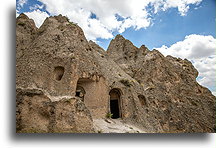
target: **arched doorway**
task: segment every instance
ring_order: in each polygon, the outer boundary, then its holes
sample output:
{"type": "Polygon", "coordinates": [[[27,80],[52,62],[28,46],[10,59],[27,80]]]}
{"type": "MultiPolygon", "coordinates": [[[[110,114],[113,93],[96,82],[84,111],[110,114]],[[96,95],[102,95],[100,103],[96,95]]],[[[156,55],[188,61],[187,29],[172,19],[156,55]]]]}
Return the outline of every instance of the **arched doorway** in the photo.
{"type": "Polygon", "coordinates": [[[119,90],[115,88],[111,90],[109,94],[110,96],[110,111],[113,116],[111,117],[114,119],[120,118],[121,116],[121,102],[120,97],[121,99],[121,94],[119,90]]]}

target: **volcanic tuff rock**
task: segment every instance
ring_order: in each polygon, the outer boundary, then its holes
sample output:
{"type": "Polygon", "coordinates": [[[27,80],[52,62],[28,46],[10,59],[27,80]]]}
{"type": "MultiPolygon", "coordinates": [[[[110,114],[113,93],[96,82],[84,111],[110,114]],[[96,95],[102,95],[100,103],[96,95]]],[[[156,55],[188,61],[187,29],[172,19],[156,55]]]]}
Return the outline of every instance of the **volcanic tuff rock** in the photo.
{"type": "Polygon", "coordinates": [[[17,99],[16,120],[17,132],[60,132],[64,133],[69,132],[97,132],[93,126],[93,122],[105,118],[110,112],[114,114],[114,118],[118,118],[126,123],[132,124],[142,128],[146,132],[215,132],[215,98],[208,89],[198,84],[196,80],[198,73],[190,61],[169,56],[165,57],[157,50],[150,51],[144,45],[139,48],[135,47],[131,42],[119,34],[111,42],[107,51],[104,50],[92,41],[87,41],[81,28],[77,25],[68,21],[67,17],[61,15],[47,18],[40,28],[36,28],[34,21],[28,18],[25,14],[21,14],[16,21],[16,77],[17,99]],[[113,106],[114,102],[118,103],[113,106]]]}

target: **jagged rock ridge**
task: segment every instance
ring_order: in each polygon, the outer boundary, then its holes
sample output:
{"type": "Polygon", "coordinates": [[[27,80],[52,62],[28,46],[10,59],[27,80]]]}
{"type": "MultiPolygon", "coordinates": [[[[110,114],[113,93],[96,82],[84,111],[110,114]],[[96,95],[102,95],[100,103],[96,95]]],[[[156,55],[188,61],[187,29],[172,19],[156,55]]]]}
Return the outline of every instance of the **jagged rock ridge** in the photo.
{"type": "Polygon", "coordinates": [[[103,119],[112,112],[113,118],[117,118],[141,128],[146,132],[156,133],[173,132],[171,133],[186,132],[215,132],[215,98],[208,89],[200,85],[196,81],[199,72],[193,67],[190,61],[169,56],[165,57],[157,50],[150,51],[144,45],[139,48],[135,47],[131,42],[119,34],[111,42],[107,51],[105,51],[92,41],[87,41],[81,28],[76,24],[69,22],[67,18],[61,15],[47,18],[40,28],[36,28],[33,20],[29,19],[25,14],[21,14],[16,21],[16,70],[17,106],[16,118],[17,132],[83,132],[96,132],[93,127],[94,120],[103,119]]]}

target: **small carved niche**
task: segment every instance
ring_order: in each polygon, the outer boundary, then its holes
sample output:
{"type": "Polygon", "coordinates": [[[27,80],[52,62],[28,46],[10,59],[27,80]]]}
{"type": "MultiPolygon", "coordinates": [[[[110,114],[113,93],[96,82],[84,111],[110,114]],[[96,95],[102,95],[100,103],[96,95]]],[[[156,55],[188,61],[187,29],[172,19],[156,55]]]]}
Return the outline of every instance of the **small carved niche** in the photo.
{"type": "Polygon", "coordinates": [[[54,68],[54,79],[58,81],[60,81],[62,78],[64,74],[64,67],[60,66],[58,66],[54,68]]]}
{"type": "Polygon", "coordinates": [[[147,104],[146,99],[144,95],[138,95],[139,100],[142,106],[147,106],[147,104]]]}

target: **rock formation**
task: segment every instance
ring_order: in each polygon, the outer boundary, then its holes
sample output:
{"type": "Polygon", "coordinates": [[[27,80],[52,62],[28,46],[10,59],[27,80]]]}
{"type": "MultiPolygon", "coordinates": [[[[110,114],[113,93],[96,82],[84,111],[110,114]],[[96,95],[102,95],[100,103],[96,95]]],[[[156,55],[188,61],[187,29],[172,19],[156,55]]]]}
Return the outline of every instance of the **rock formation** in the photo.
{"type": "Polygon", "coordinates": [[[97,132],[93,127],[94,120],[105,119],[109,114],[113,119],[118,118],[125,122],[141,128],[146,132],[153,133],[215,132],[215,103],[216,97],[212,95],[210,91],[196,82],[198,72],[193,66],[191,62],[186,59],[181,59],[169,56],[165,57],[157,50],[150,51],[144,45],[139,48],[135,47],[131,42],[119,34],[111,42],[107,51],[104,50],[92,41],[87,41],[81,28],[77,25],[68,21],[67,17],[61,15],[47,18],[40,28],[36,28],[34,21],[30,19],[24,14],[20,14],[16,21],[16,126],[17,132],[24,133],[45,133],[49,132],[53,133],[88,133],[97,132]]]}

